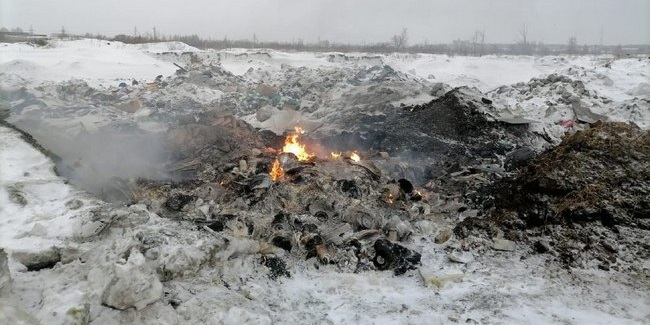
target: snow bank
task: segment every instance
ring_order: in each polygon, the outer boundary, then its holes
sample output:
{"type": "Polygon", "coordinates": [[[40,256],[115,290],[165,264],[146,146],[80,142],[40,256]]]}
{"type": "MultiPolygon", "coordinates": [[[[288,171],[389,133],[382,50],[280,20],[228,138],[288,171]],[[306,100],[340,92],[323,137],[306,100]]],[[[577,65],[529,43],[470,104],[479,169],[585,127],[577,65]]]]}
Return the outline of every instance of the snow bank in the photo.
{"type": "Polygon", "coordinates": [[[18,252],[31,253],[47,252],[52,247],[58,245],[67,238],[78,235],[83,220],[89,217],[89,209],[97,205],[96,200],[67,184],[53,172],[54,165],[50,159],[22,139],[18,132],[0,126],[0,246],[12,253],[18,252]]]}
{"type": "Polygon", "coordinates": [[[164,51],[169,48],[184,50],[194,50],[181,43],[168,43],[132,45],[99,40],[86,39],[77,41],[56,41],[45,47],[36,47],[32,45],[20,43],[0,43],[0,70],[3,76],[17,75],[31,82],[40,83],[48,81],[59,82],[74,79],[81,79],[96,87],[100,85],[116,85],[123,81],[129,82],[133,79],[140,79],[152,80],[158,75],[168,76],[175,72],[176,67],[171,63],[160,60],[152,56],[149,52],[155,53],[164,51]]]}

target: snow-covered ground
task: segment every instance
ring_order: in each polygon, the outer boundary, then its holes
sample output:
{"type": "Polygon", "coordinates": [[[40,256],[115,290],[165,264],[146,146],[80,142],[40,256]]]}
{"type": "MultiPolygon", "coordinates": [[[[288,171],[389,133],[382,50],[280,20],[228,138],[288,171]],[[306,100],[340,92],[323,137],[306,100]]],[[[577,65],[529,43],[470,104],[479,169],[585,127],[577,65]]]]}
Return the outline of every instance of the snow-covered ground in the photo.
{"type": "MultiPolygon", "coordinates": [[[[532,254],[529,247],[518,246],[513,252],[494,251],[486,241],[470,252],[462,252],[460,240],[452,239],[445,244],[433,244],[433,236],[448,225],[439,220],[423,223],[411,246],[422,253],[422,268],[398,277],[389,272],[339,273],[333,265],[316,267],[307,261],[291,267],[292,277],[274,280],[250,270],[259,257],[239,251],[240,258],[214,259],[210,256],[224,244],[218,239],[198,233],[194,226],[159,217],[140,204],[128,207],[109,205],[72,186],[54,173],[52,161],[14,130],[0,126],[0,248],[9,253],[9,268],[13,281],[10,294],[0,285],[0,324],[29,324],[33,321],[21,316],[20,309],[44,324],[320,324],[437,324],[462,323],[507,324],[650,324],[650,288],[647,281],[649,264],[637,275],[597,270],[566,270],[546,261],[547,256],[532,254]],[[130,248],[150,237],[161,250],[155,264],[130,248]],[[152,269],[158,263],[178,275],[160,287],[152,269]],[[59,262],[55,267],[29,272],[25,264],[38,260],[59,262]],[[121,286],[138,288],[129,291],[132,297],[114,298],[112,288],[121,286]],[[424,283],[445,275],[455,279],[438,288],[424,283]],[[139,303],[124,311],[110,307],[130,299],[139,303]],[[448,256],[463,253],[463,263],[452,262],[448,256]]],[[[557,101],[564,91],[543,83],[530,89],[530,78],[543,78],[552,73],[582,81],[591,98],[581,97],[583,103],[600,105],[604,96],[612,105],[631,101],[640,106],[632,113],[593,109],[598,113],[650,127],[649,90],[648,59],[589,57],[524,57],[490,56],[478,58],[396,54],[386,55],[319,53],[290,53],[262,50],[199,51],[181,43],[134,45],[94,40],[58,42],[44,48],[23,44],[0,44],[0,86],[6,89],[27,88],[39,91],[76,78],[98,88],[107,88],[133,79],[151,81],[158,75],[171,76],[177,69],[163,52],[194,52],[203,57],[217,58],[224,69],[251,82],[276,77],[286,65],[334,71],[362,66],[388,65],[402,74],[430,83],[440,82],[455,86],[474,86],[487,93],[498,109],[553,125],[559,120],[573,117],[546,111],[545,101],[557,101]]],[[[188,94],[203,103],[221,95],[221,91],[189,89],[188,94]]],[[[85,117],[115,115],[91,107],[85,117]]],[[[76,123],[75,119],[65,121],[70,128],[76,123]]],[[[572,85],[568,97],[578,94],[572,85]]]]}
{"type": "Polygon", "coordinates": [[[87,81],[91,86],[112,85],[117,81],[125,78],[152,79],[159,75],[172,75],[176,69],[173,65],[159,60],[149,55],[151,53],[193,51],[197,50],[185,44],[176,42],[153,44],[129,45],[118,42],[114,42],[86,39],[85,40],[56,42],[47,47],[36,47],[26,44],[0,44],[0,70],[8,75],[18,77],[28,82],[61,81],[76,79],[87,81]]]}
{"type": "Polygon", "coordinates": [[[532,78],[555,73],[574,75],[595,90],[599,90],[615,100],[628,99],[632,96],[648,96],[647,89],[650,78],[647,60],[633,58],[616,60],[608,56],[544,57],[494,55],[475,57],[399,53],[387,55],[356,53],[319,53],[237,49],[218,51],[202,51],[179,42],[131,45],[118,42],[85,39],[76,41],[58,41],[44,48],[26,44],[0,44],[0,69],[6,76],[17,75],[32,83],[78,79],[84,80],[93,86],[99,85],[112,86],[117,80],[152,79],[158,75],[170,76],[177,69],[169,61],[150,54],[193,52],[220,58],[220,64],[235,75],[243,75],[250,69],[262,69],[269,72],[277,72],[285,65],[312,68],[339,68],[360,65],[368,66],[386,64],[396,70],[435,82],[447,83],[453,87],[464,86],[475,87],[485,92],[500,86],[526,82],[532,78]],[[615,62],[610,68],[603,67],[607,62],[615,62]],[[580,70],[571,72],[571,68],[580,70]]]}

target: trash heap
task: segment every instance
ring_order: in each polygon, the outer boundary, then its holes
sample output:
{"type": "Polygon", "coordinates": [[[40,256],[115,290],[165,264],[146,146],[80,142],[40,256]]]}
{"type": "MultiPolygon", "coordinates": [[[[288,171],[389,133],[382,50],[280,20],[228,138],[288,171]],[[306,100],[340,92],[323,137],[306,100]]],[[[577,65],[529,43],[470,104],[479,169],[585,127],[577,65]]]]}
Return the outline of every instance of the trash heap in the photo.
{"type": "MultiPolygon", "coordinates": [[[[408,248],[408,242],[413,232],[413,223],[426,218],[432,208],[428,207],[427,190],[415,187],[407,179],[391,179],[384,176],[371,160],[355,152],[333,152],[328,156],[321,158],[309,153],[296,132],[287,136],[284,148],[249,148],[222,169],[212,174],[202,170],[193,174],[197,177],[183,183],[174,184],[140,181],[133,190],[133,200],[148,205],[152,211],[163,217],[194,222],[199,231],[211,233],[226,238],[244,238],[264,255],[262,263],[269,268],[271,278],[289,274],[286,259],[315,259],[322,264],[333,265],[343,272],[359,272],[372,269],[391,270],[398,275],[417,267],[420,262],[420,254],[408,248]],[[302,152],[295,152],[296,143],[302,152]]],[[[195,170],[209,167],[194,165],[195,170]]]]}
{"type": "Polygon", "coordinates": [[[493,113],[504,116],[518,116],[537,121],[546,121],[554,124],[547,125],[539,124],[533,127],[534,131],[544,135],[557,145],[566,131],[580,124],[584,126],[599,121],[633,121],[642,128],[648,128],[648,123],[650,100],[647,84],[642,84],[636,89],[627,94],[627,98],[616,101],[607,96],[606,90],[592,85],[601,83],[606,87],[613,85],[613,81],[603,74],[577,67],[572,67],[564,74],[553,74],[510,85],[504,85],[486,93],[486,97],[494,101],[493,113]],[[590,83],[592,89],[584,85],[586,81],[590,83]]]}
{"type": "Polygon", "coordinates": [[[456,227],[456,233],[462,237],[503,235],[506,239],[527,242],[535,252],[548,254],[567,267],[597,267],[608,271],[611,267],[616,269],[638,271],[644,267],[637,262],[650,258],[647,241],[650,230],[650,181],[650,133],[630,124],[598,122],[586,130],[566,136],[558,146],[545,152],[519,169],[515,177],[502,179],[479,191],[479,200],[484,216],[466,219],[456,227]]]}
{"type": "MultiPolygon", "coordinates": [[[[53,152],[61,152],[46,142],[59,136],[76,145],[108,134],[133,135],[139,140],[153,138],[162,149],[156,155],[155,171],[135,177],[116,175],[92,193],[110,201],[140,203],[166,218],[191,222],[201,231],[250,240],[261,250],[269,248],[275,265],[314,257],[322,263],[351,270],[388,268],[400,273],[417,265],[414,251],[409,250],[409,236],[420,222],[441,214],[452,222],[479,213],[488,214],[489,203],[494,201],[492,183],[502,184],[532,160],[540,149],[556,142],[562,135],[600,120],[610,99],[586,87],[577,76],[551,75],[488,92],[462,87],[447,91],[449,87],[405,74],[369,57],[357,65],[309,68],[284,65],[267,69],[250,69],[239,77],[220,66],[220,57],[208,57],[206,53],[162,54],[182,67],[174,77],[118,83],[117,87],[95,89],[80,81],[3,90],[2,106],[10,108],[9,121],[29,133],[53,152]],[[303,117],[307,133],[301,141],[314,157],[302,161],[295,153],[282,152],[285,136],[275,135],[303,117]],[[548,120],[547,116],[555,116],[558,124],[532,123],[531,119],[548,120]],[[354,151],[361,157],[358,161],[352,159],[354,151]],[[401,102],[426,103],[410,106],[401,102]],[[516,97],[516,103],[504,99],[516,97]]],[[[75,184],[86,189],[89,182],[75,183],[74,174],[84,170],[93,176],[93,161],[64,152],[56,167],[75,184]]],[[[242,61],[267,54],[244,54],[242,61]]],[[[121,146],[134,143],[133,138],[124,137],[121,146]]],[[[327,58],[333,62],[349,58],[334,56],[327,58]]],[[[631,102],[643,104],[643,98],[631,102]]]]}
{"type": "MultiPolygon", "coordinates": [[[[174,155],[170,168],[179,182],[140,180],[129,186],[129,197],[133,203],[144,204],[154,213],[164,218],[193,223],[199,232],[248,247],[243,251],[261,254],[260,265],[266,266],[272,278],[289,275],[291,268],[308,261],[334,268],[342,272],[360,272],[368,270],[389,270],[399,275],[416,268],[420,261],[420,253],[412,249],[412,236],[419,233],[423,224],[442,215],[452,221],[462,215],[475,215],[463,198],[484,185],[509,175],[504,166],[507,154],[535,140],[523,126],[498,122],[482,112],[484,102],[469,89],[457,89],[425,105],[404,107],[380,119],[361,120],[357,131],[319,139],[299,128],[280,136],[256,129],[233,116],[203,115],[198,122],[189,121],[167,131],[169,150],[174,155]],[[414,149],[409,156],[402,148],[414,149]]],[[[439,242],[444,243],[450,236],[440,236],[439,242]]]]}

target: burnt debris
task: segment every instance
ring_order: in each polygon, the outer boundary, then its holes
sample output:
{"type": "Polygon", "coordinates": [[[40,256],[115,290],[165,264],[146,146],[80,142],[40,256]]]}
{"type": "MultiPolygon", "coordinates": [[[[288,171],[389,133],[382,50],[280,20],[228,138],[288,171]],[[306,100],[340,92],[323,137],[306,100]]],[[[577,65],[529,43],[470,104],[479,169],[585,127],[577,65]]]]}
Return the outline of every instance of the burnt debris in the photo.
{"type": "MultiPolygon", "coordinates": [[[[153,210],[163,216],[198,221],[199,227],[224,236],[244,237],[257,242],[274,279],[284,274],[285,259],[313,261],[315,265],[351,272],[362,272],[366,270],[391,270],[398,276],[418,267],[422,256],[411,247],[415,223],[432,218],[433,213],[463,213],[469,208],[461,203],[464,193],[504,176],[505,170],[499,154],[504,155],[526,143],[528,136],[524,127],[505,124],[493,120],[484,113],[485,104],[468,89],[457,89],[423,106],[403,107],[383,118],[371,119],[348,134],[365,141],[360,147],[354,147],[354,141],[341,141],[346,147],[336,147],[339,151],[327,156],[315,156],[300,141],[303,130],[298,128],[287,134],[284,142],[267,132],[258,132],[245,123],[230,117],[216,117],[204,116],[199,124],[191,120],[171,130],[169,134],[174,140],[171,149],[186,144],[175,156],[174,170],[186,180],[177,184],[140,184],[133,192],[135,197],[146,200],[153,210]],[[456,203],[441,206],[443,196],[456,203]],[[217,126],[217,130],[211,130],[205,126],[217,126]],[[283,151],[289,144],[291,151],[283,151]]],[[[336,137],[309,138],[310,143],[335,144],[336,137]]]]}
{"type": "Polygon", "coordinates": [[[596,261],[602,269],[617,261],[618,252],[610,242],[623,243],[630,250],[648,258],[647,243],[637,236],[620,236],[621,232],[650,230],[650,181],[650,134],[630,124],[597,122],[591,128],[569,135],[556,147],[543,153],[519,169],[517,176],[497,181],[480,191],[488,204],[484,204],[485,217],[468,218],[455,227],[456,234],[462,237],[502,231],[507,238],[528,242],[533,250],[540,253],[551,253],[558,256],[558,260],[568,267],[587,266],[596,261]]]}
{"type": "Polygon", "coordinates": [[[394,270],[394,275],[400,275],[405,273],[406,271],[416,269],[420,262],[421,256],[420,254],[400,245],[384,239],[379,239],[374,243],[375,255],[373,259],[373,264],[380,270],[394,270]]]}
{"type": "Polygon", "coordinates": [[[195,198],[191,195],[187,195],[179,193],[175,193],[170,196],[165,203],[165,207],[173,211],[180,211],[189,203],[195,198]]]}

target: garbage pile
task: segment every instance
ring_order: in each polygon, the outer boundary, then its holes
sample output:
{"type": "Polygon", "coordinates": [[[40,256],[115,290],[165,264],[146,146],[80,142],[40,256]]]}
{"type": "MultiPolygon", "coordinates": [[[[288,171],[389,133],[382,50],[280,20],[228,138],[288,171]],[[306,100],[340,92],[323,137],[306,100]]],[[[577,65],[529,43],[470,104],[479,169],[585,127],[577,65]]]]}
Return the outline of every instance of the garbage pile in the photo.
{"type": "MultiPolygon", "coordinates": [[[[609,98],[587,88],[579,79],[555,74],[500,88],[486,94],[464,87],[454,89],[403,73],[370,58],[359,65],[303,67],[282,64],[274,68],[251,68],[238,77],[220,65],[220,58],[203,53],[160,54],[180,65],[175,77],[135,80],[96,90],[79,80],[30,88],[3,89],[2,106],[10,108],[9,121],[33,135],[44,147],[61,154],[56,168],[73,183],[108,201],[143,204],[165,218],[194,222],[199,231],[246,239],[265,254],[265,262],[278,268],[276,275],[285,274],[282,265],[312,256],[323,263],[351,271],[386,268],[399,273],[417,266],[417,253],[409,249],[408,239],[421,222],[440,214],[453,221],[491,209],[492,192],[500,192],[490,184],[506,184],[519,168],[525,168],[541,148],[555,143],[562,135],[603,119],[609,98]],[[91,149],[90,154],[74,151],[95,139],[105,138],[110,134],[120,134],[118,143],[127,149],[108,155],[147,163],[138,165],[143,169],[124,172],[123,161],[114,162],[91,149]],[[300,139],[312,157],[306,160],[282,150],[286,136],[277,135],[295,124],[309,131],[300,139]],[[116,162],[115,172],[98,181],[98,172],[116,162]],[[532,120],[557,122],[553,126],[532,120]],[[74,179],[79,175],[91,175],[89,179],[74,179]]],[[[269,54],[259,53],[242,56],[242,61],[269,54]]],[[[349,60],[335,55],[330,61],[349,60]]],[[[629,103],[643,104],[643,97],[629,103]]]]}
{"type": "MultiPolygon", "coordinates": [[[[194,53],[168,58],[186,63],[187,71],[182,71],[164,87],[146,96],[145,104],[149,107],[158,107],[167,110],[176,110],[179,96],[183,96],[187,104],[180,103],[185,114],[194,114],[201,111],[222,111],[244,119],[254,126],[272,130],[279,133],[299,119],[318,127],[320,132],[338,132],[351,125],[340,125],[351,116],[361,116],[371,114],[379,114],[397,102],[420,96],[427,100],[432,98],[429,94],[430,82],[397,71],[378,60],[366,59],[361,62],[351,62],[343,66],[337,65],[313,67],[296,66],[283,64],[275,69],[269,67],[248,69],[240,76],[235,76],[221,67],[221,56],[208,56],[194,53]],[[207,105],[201,109],[192,104],[192,100],[207,105]],[[179,87],[189,91],[177,92],[179,87]]],[[[253,60],[259,56],[269,56],[267,53],[239,54],[242,60],[253,60]]]]}
{"type": "Polygon", "coordinates": [[[198,230],[234,241],[245,241],[246,251],[260,252],[264,257],[263,264],[271,269],[270,274],[274,278],[289,274],[292,265],[309,258],[344,272],[360,272],[366,270],[391,270],[397,275],[418,267],[420,254],[409,248],[411,238],[421,225],[437,215],[446,215],[453,219],[468,208],[462,197],[481,186],[508,175],[503,163],[507,154],[536,140],[523,126],[498,122],[481,112],[483,103],[470,89],[457,89],[426,105],[408,106],[379,119],[360,120],[358,130],[331,137],[317,138],[299,128],[282,136],[257,130],[235,117],[202,115],[198,122],[189,121],[170,129],[166,135],[172,160],[171,166],[177,182],[146,180],[142,179],[129,185],[129,198],[133,203],[144,204],[160,217],[193,222],[198,230]],[[402,148],[413,150],[409,156],[402,148]]]}
{"type": "Polygon", "coordinates": [[[610,86],[614,83],[605,75],[578,67],[574,67],[567,70],[565,75],[556,73],[511,85],[504,85],[486,93],[486,97],[494,101],[493,113],[505,116],[518,116],[537,121],[547,121],[554,124],[550,125],[537,124],[534,130],[546,136],[557,145],[568,129],[576,128],[579,124],[584,126],[599,121],[634,121],[639,127],[646,128],[650,126],[647,122],[650,115],[650,98],[646,90],[640,86],[637,90],[629,93],[626,98],[615,101],[600,89],[588,89],[583,80],[595,79],[606,86],[610,86]]]}
{"type": "MultiPolygon", "coordinates": [[[[420,255],[407,247],[413,228],[412,224],[427,217],[431,210],[427,203],[427,192],[423,189],[417,189],[406,179],[387,179],[372,161],[355,152],[332,152],[329,157],[320,158],[308,152],[308,148],[297,139],[298,134],[290,134],[284,148],[255,148],[253,143],[242,142],[230,157],[235,157],[231,163],[222,164],[218,157],[218,148],[210,154],[199,153],[193,168],[195,177],[178,184],[140,181],[133,190],[133,198],[137,203],[146,204],[150,210],[163,217],[194,222],[199,231],[217,234],[232,241],[243,240],[264,256],[263,263],[268,267],[272,278],[290,274],[285,259],[315,259],[323,264],[330,264],[345,272],[359,272],[372,269],[391,270],[397,275],[416,268],[420,261],[420,255]],[[300,153],[291,149],[293,144],[298,144],[300,153]],[[212,167],[213,173],[205,172],[212,167]]],[[[242,124],[242,134],[254,134],[242,124]]]]}
{"type": "Polygon", "coordinates": [[[467,195],[480,185],[508,175],[510,166],[514,161],[512,153],[526,151],[533,153],[543,140],[529,131],[527,123],[515,124],[502,122],[485,113],[491,108],[489,102],[478,90],[463,87],[451,90],[442,96],[427,103],[419,105],[404,106],[397,110],[390,111],[381,116],[367,116],[357,121],[357,125],[354,132],[343,132],[335,136],[326,137],[321,140],[327,145],[337,145],[347,150],[357,148],[378,154],[385,152],[389,158],[378,162],[379,166],[394,178],[406,178],[412,180],[415,184],[428,187],[441,194],[448,196],[467,195]]]}
{"type": "Polygon", "coordinates": [[[476,235],[503,236],[508,239],[528,242],[536,252],[549,254],[568,267],[584,267],[597,266],[602,269],[617,268],[628,268],[639,271],[638,259],[645,260],[650,257],[646,238],[650,232],[650,181],[650,133],[630,124],[598,122],[586,130],[569,135],[556,147],[533,159],[518,171],[516,177],[500,180],[482,190],[476,201],[481,203],[486,216],[466,219],[456,227],[456,233],[463,237],[476,235]]]}

